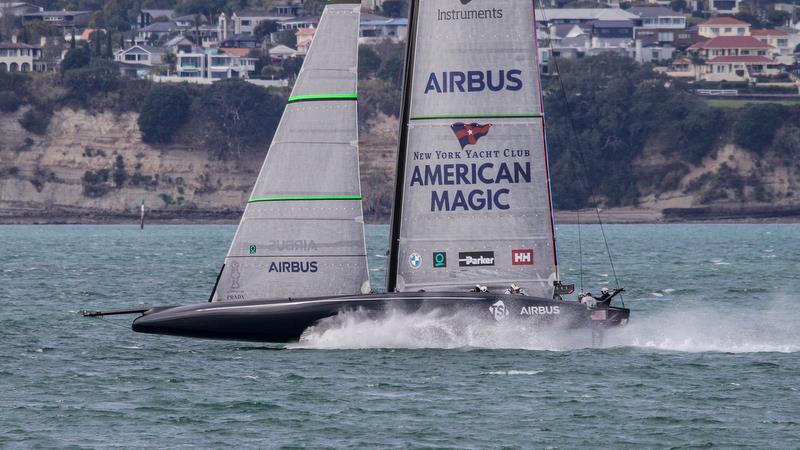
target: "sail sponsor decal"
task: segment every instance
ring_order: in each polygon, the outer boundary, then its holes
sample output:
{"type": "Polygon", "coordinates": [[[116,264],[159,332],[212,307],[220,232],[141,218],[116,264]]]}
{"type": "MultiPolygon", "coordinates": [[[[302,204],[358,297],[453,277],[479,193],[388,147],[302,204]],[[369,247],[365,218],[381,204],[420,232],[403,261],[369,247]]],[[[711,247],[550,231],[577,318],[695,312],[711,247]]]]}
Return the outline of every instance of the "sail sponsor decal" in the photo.
{"type": "Polygon", "coordinates": [[[447,267],[447,259],[446,252],[440,252],[434,252],[433,255],[433,267],[436,268],[443,268],[447,267]]]}
{"type": "Polygon", "coordinates": [[[315,261],[273,261],[269,267],[268,272],[273,273],[316,273],[319,269],[319,264],[315,261]]]}
{"type": "Polygon", "coordinates": [[[418,253],[414,252],[409,255],[408,260],[409,266],[413,269],[419,269],[422,265],[422,258],[420,254],[418,253]]]}
{"type": "Polygon", "coordinates": [[[520,315],[525,316],[557,315],[561,314],[560,313],[560,306],[523,306],[520,311],[520,315]]]}
{"type": "Polygon", "coordinates": [[[473,93],[488,91],[495,92],[504,91],[520,91],[524,86],[521,69],[515,69],[482,70],[431,72],[427,79],[424,94],[473,93]]]}
{"type": "Polygon", "coordinates": [[[501,321],[508,317],[510,313],[502,300],[499,300],[491,305],[489,308],[490,313],[495,321],[501,321]]]}
{"type": "Polygon", "coordinates": [[[250,245],[249,250],[250,255],[258,253],[257,252],[257,247],[254,243],[253,245],[250,245]]]}
{"type": "MultiPolygon", "coordinates": [[[[437,8],[437,21],[444,21],[471,20],[480,20],[503,19],[504,15],[504,9],[494,7],[490,8],[468,9],[455,9],[459,5],[454,5],[455,7],[448,9],[437,8]]],[[[461,5],[466,6],[474,0],[460,0],[461,5]]]]}
{"type": "Polygon", "coordinates": [[[534,253],[533,249],[513,249],[512,252],[512,265],[534,265],[534,253]]]}
{"type": "Polygon", "coordinates": [[[468,145],[475,145],[481,137],[486,136],[489,132],[493,124],[483,124],[471,123],[467,124],[460,122],[452,124],[451,127],[461,146],[462,150],[468,145]]]}
{"type": "Polygon", "coordinates": [[[267,245],[267,249],[274,251],[318,251],[318,246],[314,240],[304,240],[292,239],[290,240],[270,240],[267,245]]]}
{"type": "Polygon", "coordinates": [[[495,257],[493,251],[483,251],[479,252],[459,252],[459,267],[465,267],[490,266],[495,266],[495,257]]]}
{"type": "Polygon", "coordinates": [[[230,265],[231,268],[230,273],[230,279],[231,283],[228,291],[225,295],[225,300],[245,300],[246,296],[240,282],[241,278],[241,274],[239,270],[241,264],[237,261],[232,261],[230,265]]]}

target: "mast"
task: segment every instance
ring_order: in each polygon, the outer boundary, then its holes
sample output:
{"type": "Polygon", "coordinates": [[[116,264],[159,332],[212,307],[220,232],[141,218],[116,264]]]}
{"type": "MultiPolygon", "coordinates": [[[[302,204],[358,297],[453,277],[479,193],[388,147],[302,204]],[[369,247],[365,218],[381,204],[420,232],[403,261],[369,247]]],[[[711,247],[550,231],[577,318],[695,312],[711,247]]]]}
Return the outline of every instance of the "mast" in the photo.
{"type": "Polygon", "coordinates": [[[395,177],[395,193],[392,211],[392,218],[390,234],[389,257],[389,264],[386,283],[387,292],[394,292],[396,288],[398,261],[399,236],[402,207],[407,139],[410,105],[411,81],[413,74],[414,51],[416,38],[417,4],[418,0],[411,0],[409,8],[409,29],[408,33],[402,92],[402,100],[400,120],[400,128],[395,177]]]}

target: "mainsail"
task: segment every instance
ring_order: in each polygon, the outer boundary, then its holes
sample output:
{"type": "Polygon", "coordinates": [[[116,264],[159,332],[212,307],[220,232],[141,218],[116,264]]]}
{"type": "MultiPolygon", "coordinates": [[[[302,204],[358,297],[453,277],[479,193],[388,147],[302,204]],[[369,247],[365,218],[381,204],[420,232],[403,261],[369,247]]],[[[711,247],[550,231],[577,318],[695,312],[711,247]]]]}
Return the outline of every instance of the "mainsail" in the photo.
{"type": "Polygon", "coordinates": [[[228,253],[212,301],[218,301],[356,294],[370,292],[364,236],[357,142],[357,64],[360,3],[333,0],[326,6],[313,42],[306,57],[228,253]]]}
{"type": "Polygon", "coordinates": [[[389,291],[427,291],[466,290],[478,283],[498,290],[517,282],[530,295],[551,297],[558,277],[549,180],[535,33],[533,0],[414,0],[412,5],[409,44],[407,61],[395,207],[393,216],[390,267],[387,286],[389,291]]]}

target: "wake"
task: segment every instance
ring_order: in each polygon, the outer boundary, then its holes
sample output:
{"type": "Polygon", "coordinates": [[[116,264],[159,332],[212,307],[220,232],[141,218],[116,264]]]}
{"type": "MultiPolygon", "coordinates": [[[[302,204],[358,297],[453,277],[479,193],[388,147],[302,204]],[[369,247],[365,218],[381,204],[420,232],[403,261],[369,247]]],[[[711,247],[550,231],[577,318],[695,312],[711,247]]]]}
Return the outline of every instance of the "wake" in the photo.
{"type": "MultiPolygon", "coordinates": [[[[299,343],[289,348],[334,349],[398,348],[417,349],[434,348],[447,349],[470,348],[564,351],[592,348],[590,330],[544,330],[512,322],[495,323],[476,319],[468,313],[448,314],[435,310],[415,313],[389,312],[378,318],[369,318],[358,312],[348,313],[324,320],[304,333],[299,343]]],[[[607,331],[602,347],[609,348],[626,347],[664,351],[745,353],[764,352],[800,353],[800,328],[794,315],[795,307],[785,298],[751,308],[711,306],[706,307],[696,306],[682,307],[678,301],[667,310],[658,312],[636,312],[635,306],[631,323],[625,327],[607,331]]]]}

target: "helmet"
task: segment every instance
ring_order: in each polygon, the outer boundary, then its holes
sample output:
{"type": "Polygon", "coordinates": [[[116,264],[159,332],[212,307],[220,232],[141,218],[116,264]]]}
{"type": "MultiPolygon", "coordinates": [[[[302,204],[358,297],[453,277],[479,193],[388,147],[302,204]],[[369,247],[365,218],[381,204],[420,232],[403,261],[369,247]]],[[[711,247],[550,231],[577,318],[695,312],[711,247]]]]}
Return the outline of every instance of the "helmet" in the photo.
{"type": "Polygon", "coordinates": [[[604,293],[608,293],[609,291],[610,290],[606,287],[602,287],[601,292],[604,293]]]}
{"type": "Polygon", "coordinates": [[[512,283],[511,286],[511,288],[517,290],[515,289],[519,289],[519,286],[514,283],[512,283]]]}
{"type": "Polygon", "coordinates": [[[481,286],[479,287],[480,291],[481,292],[487,292],[488,290],[486,286],[481,286]]]}

